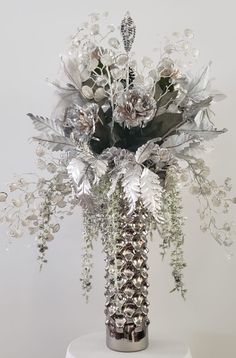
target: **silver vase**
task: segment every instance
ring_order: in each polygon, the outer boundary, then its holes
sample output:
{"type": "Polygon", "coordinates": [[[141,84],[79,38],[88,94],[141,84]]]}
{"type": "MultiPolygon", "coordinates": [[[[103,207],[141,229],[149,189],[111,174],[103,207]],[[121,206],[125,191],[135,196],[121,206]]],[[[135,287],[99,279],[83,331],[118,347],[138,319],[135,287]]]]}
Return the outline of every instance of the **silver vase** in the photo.
{"type": "Polygon", "coordinates": [[[147,246],[147,229],[145,223],[148,220],[146,212],[142,207],[141,204],[137,204],[136,209],[132,214],[127,213],[129,212],[124,200],[119,201],[121,215],[119,215],[119,219],[115,218],[116,230],[119,234],[115,236],[114,245],[114,250],[106,250],[106,291],[105,289],[106,305],[105,311],[106,317],[106,324],[107,346],[113,350],[123,352],[133,352],[143,350],[148,347],[148,327],[149,323],[148,314],[148,308],[149,304],[147,299],[148,291],[148,276],[147,255],[148,251],[147,246]]]}

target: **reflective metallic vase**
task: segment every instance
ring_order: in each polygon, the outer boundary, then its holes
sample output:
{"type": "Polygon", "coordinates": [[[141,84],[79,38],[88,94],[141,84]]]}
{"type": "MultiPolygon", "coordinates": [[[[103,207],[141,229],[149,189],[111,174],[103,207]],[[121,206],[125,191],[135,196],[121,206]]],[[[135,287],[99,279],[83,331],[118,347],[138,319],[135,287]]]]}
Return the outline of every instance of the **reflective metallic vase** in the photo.
{"type": "Polygon", "coordinates": [[[116,230],[119,234],[114,239],[114,250],[106,250],[106,288],[105,292],[106,300],[106,307],[105,312],[106,316],[107,336],[107,346],[113,350],[123,352],[133,352],[145,349],[148,345],[148,327],[149,321],[148,316],[148,304],[147,298],[148,292],[148,285],[147,280],[148,276],[147,255],[148,251],[147,246],[147,229],[145,223],[145,219],[147,222],[147,213],[140,204],[137,204],[135,211],[129,214],[124,200],[121,209],[121,215],[119,219],[115,218],[116,222],[116,230]]]}

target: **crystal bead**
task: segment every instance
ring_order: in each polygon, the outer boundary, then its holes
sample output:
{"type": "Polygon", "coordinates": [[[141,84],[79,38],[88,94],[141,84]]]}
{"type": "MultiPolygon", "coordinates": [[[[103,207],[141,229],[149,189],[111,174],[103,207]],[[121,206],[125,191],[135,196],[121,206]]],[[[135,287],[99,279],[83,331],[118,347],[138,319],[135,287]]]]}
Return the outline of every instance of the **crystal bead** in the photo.
{"type": "Polygon", "coordinates": [[[188,38],[190,39],[194,38],[194,34],[193,30],[189,29],[185,29],[184,31],[184,35],[188,38]]]}
{"type": "Polygon", "coordinates": [[[114,37],[110,38],[108,42],[110,46],[116,49],[118,49],[120,45],[120,43],[118,39],[114,37]]]}

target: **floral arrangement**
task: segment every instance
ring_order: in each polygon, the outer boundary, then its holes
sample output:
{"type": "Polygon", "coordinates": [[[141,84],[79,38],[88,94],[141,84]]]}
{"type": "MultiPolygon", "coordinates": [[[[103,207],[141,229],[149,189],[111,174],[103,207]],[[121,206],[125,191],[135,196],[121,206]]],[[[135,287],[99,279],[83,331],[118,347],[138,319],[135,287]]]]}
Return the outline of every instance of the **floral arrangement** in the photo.
{"type": "Polygon", "coordinates": [[[174,33],[170,39],[166,39],[157,62],[144,56],[141,65],[135,61],[132,50],[137,28],[128,12],[120,25],[121,38],[114,36],[115,27],[109,24],[103,32],[100,25],[100,15],[92,14],[89,19],[72,37],[68,54],[61,57],[61,78],[54,82],[59,96],[59,102],[51,119],[31,114],[28,115],[39,134],[32,138],[37,144],[38,169],[49,172],[44,176],[32,175],[17,179],[9,185],[9,192],[0,192],[1,211],[0,220],[8,225],[10,238],[20,238],[26,230],[36,238],[39,252],[38,258],[41,265],[47,262],[46,253],[49,243],[60,229],[60,221],[67,215],[72,215],[75,208],[79,205],[83,208],[84,228],[84,239],[82,285],[86,298],[91,289],[93,244],[99,232],[106,252],[114,252],[116,248],[116,239],[119,235],[120,195],[125,198],[128,216],[141,206],[144,211],[143,219],[150,237],[156,229],[160,239],[160,249],[163,256],[169,250],[174,285],[173,291],[177,290],[184,296],[186,291],[183,281],[183,270],[186,265],[183,253],[184,235],[183,230],[184,220],[181,199],[181,185],[188,186],[200,204],[199,212],[202,232],[209,232],[219,244],[228,247],[232,244],[232,224],[227,221],[218,226],[216,219],[217,211],[228,213],[230,205],[236,202],[236,198],[230,198],[231,185],[230,178],[226,178],[224,184],[219,186],[210,177],[209,167],[199,155],[206,147],[206,143],[226,131],[215,127],[211,104],[225,97],[211,88],[210,63],[196,76],[186,73],[184,63],[191,64],[196,58],[199,52],[191,46],[194,33],[188,29],[182,34],[174,33]]]}

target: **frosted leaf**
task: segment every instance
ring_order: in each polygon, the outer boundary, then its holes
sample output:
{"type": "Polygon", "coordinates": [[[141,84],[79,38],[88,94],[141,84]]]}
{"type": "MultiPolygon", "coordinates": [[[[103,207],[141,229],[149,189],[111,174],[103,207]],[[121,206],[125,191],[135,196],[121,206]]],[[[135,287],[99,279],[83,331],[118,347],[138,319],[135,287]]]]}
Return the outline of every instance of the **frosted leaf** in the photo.
{"type": "Polygon", "coordinates": [[[225,99],[226,97],[226,95],[221,92],[217,90],[211,90],[211,94],[213,97],[214,102],[217,102],[225,99]]]}
{"type": "Polygon", "coordinates": [[[8,235],[12,238],[18,238],[22,237],[23,233],[20,229],[16,229],[12,228],[12,229],[8,231],[8,235]]]}
{"type": "Polygon", "coordinates": [[[50,233],[48,233],[46,237],[47,242],[48,241],[50,241],[54,240],[54,236],[50,233]]]}
{"type": "Polygon", "coordinates": [[[20,186],[16,183],[11,183],[10,182],[9,187],[10,192],[12,192],[16,191],[19,187],[20,186]]]}
{"type": "Polygon", "coordinates": [[[0,202],[5,202],[6,201],[8,196],[7,193],[3,192],[0,192],[0,202]]]}
{"type": "Polygon", "coordinates": [[[22,204],[23,204],[21,199],[17,198],[19,199],[12,199],[12,204],[16,207],[18,208],[22,206],[22,204]]]}
{"type": "Polygon", "coordinates": [[[57,233],[60,229],[60,224],[55,224],[53,227],[53,233],[57,233]]]}
{"type": "Polygon", "coordinates": [[[25,199],[28,204],[32,204],[35,200],[35,197],[33,193],[26,193],[25,198],[25,199]]]}

